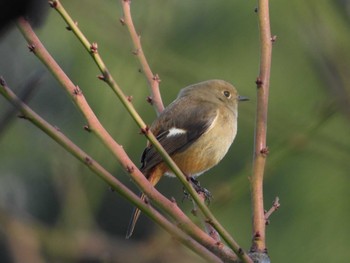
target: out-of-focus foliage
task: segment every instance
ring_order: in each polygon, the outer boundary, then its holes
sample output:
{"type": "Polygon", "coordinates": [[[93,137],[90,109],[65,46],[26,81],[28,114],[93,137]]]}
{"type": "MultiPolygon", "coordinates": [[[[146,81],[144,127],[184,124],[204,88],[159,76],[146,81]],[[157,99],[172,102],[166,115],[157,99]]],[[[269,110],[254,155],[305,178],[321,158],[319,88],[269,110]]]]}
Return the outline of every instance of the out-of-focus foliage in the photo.
{"type": "MultiPolygon", "coordinates": [[[[273,262],[348,262],[347,246],[350,233],[349,187],[350,183],[350,0],[299,1],[270,1],[272,33],[277,35],[277,41],[274,45],[269,107],[268,144],[270,152],[267,163],[265,187],[265,202],[267,210],[275,196],[279,196],[282,205],[279,211],[272,215],[271,224],[267,229],[268,249],[273,262]]],[[[0,262],[202,262],[199,258],[174,241],[145,217],[140,222],[132,240],[123,240],[132,207],[115,193],[111,193],[106,185],[44,134],[25,120],[15,119],[0,130],[0,262]]],[[[214,197],[210,208],[244,248],[249,248],[251,238],[249,184],[251,169],[255,112],[255,79],[258,74],[259,60],[259,35],[254,1],[224,1],[198,0],[176,1],[132,1],[132,11],[135,24],[142,37],[143,46],[152,68],[162,78],[161,87],[165,105],[173,100],[180,88],[193,83],[214,78],[224,79],[235,84],[241,94],[251,97],[251,101],[240,105],[239,130],[235,143],[222,163],[201,177],[201,183],[211,191],[214,197]]],[[[0,75],[4,76],[10,86],[18,92],[33,75],[41,75],[41,80],[29,105],[103,164],[118,178],[133,187],[126,175],[104,147],[94,137],[83,130],[84,121],[57,83],[34,56],[28,52],[26,42],[15,27],[0,38],[0,75]]],[[[82,90],[102,122],[136,162],[145,144],[145,140],[109,88],[95,77],[100,74],[93,62],[57,14],[51,9],[45,24],[37,32],[44,44],[71,78],[82,90]]],[[[115,78],[126,93],[133,96],[133,103],[149,124],[155,116],[153,109],[144,101],[149,92],[144,76],[138,72],[139,64],[131,52],[132,46],[126,29],[118,21],[122,12],[118,1],[61,1],[91,42],[98,42],[99,51],[115,78]]],[[[169,196],[175,196],[181,206],[190,213],[190,202],[181,203],[182,186],[169,178],[160,183],[159,189],[169,196]]],[[[0,97],[0,121],[12,107],[0,97]]]]}

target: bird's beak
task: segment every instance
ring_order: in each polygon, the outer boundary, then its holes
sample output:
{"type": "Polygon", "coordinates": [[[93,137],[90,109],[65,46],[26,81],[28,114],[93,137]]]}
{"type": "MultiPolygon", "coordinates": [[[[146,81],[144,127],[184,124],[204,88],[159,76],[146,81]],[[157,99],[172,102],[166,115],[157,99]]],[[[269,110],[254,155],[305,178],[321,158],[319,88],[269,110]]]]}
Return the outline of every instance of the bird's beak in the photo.
{"type": "Polygon", "coordinates": [[[249,98],[244,96],[238,96],[238,101],[249,101],[249,98]]]}

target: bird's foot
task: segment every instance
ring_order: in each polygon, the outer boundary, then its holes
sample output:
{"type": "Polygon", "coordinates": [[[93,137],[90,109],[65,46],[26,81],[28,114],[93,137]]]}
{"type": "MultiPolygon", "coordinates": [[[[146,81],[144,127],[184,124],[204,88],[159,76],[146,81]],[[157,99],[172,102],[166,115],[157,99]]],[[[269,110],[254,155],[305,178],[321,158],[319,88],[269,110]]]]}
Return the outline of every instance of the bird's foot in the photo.
{"type": "MultiPolygon", "coordinates": [[[[193,177],[189,177],[190,181],[193,187],[199,195],[203,195],[204,197],[205,202],[209,205],[212,198],[210,191],[203,187],[201,187],[199,181],[193,178],[193,177]]],[[[186,199],[191,199],[191,197],[189,193],[187,192],[185,188],[184,187],[183,193],[184,191],[184,196],[183,200],[186,199]]]]}

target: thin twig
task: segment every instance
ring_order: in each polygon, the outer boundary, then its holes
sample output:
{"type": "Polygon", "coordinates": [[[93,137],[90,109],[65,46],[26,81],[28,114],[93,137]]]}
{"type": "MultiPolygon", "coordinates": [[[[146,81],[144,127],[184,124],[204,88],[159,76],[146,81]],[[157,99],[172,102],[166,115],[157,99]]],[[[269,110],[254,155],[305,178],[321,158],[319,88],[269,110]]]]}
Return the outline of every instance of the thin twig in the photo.
{"type": "MultiPolygon", "coordinates": [[[[76,105],[88,122],[87,128],[96,135],[112,153],[117,159],[125,170],[130,174],[134,181],[151,200],[160,208],[171,216],[175,221],[179,222],[179,227],[204,246],[217,255],[222,258],[234,259],[235,255],[228,249],[217,246],[217,244],[190,220],[177,205],[169,200],[156,190],[148,181],[145,177],[129,158],[122,146],[115,142],[114,140],[100,123],[88,104],[85,99],[82,92],[79,87],[75,86],[47,51],[38,38],[27,21],[23,18],[18,20],[18,26],[24,36],[28,41],[30,50],[38,57],[51,72],[66,90],[69,96],[71,96],[76,105]]],[[[105,68],[104,73],[105,79],[111,86],[121,100],[124,99],[123,104],[128,105],[127,109],[131,108],[130,114],[141,123],[137,122],[140,126],[144,125],[142,120],[130,102],[126,98],[120,89],[113,85],[116,83],[105,68]]],[[[144,130],[147,137],[158,149],[171,168],[184,180],[184,184],[187,183],[185,176],[181,172],[150,131],[149,133],[146,125],[144,130]]],[[[188,192],[193,193],[193,189],[190,185],[188,192]]],[[[242,255],[248,257],[247,254],[239,250],[242,255]]],[[[69,24],[73,31],[74,21],[72,26],[69,24]]],[[[232,243],[232,240],[228,239],[232,243]]]]}
{"type": "Polygon", "coordinates": [[[265,213],[265,222],[267,226],[269,223],[269,219],[272,214],[279,209],[280,205],[279,201],[279,197],[276,197],[273,203],[271,208],[265,213]]]}
{"type": "MultiPolygon", "coordinates": [[[[154,146],[167,164],[184,186],[205,216],[210,223],[218,232],[228,245],[240,258],[246,262],[251,262],[251,260],[247,254],[224,228],[207,207],[206,205],[202,203],[197,193],[188,181],[186,177],[167,153],[162,146],[151,132],[128,99],[124,94],[113,78],[110,74],[102,59],[99,55],[96,42],[91,44],[80,30],[77,25],[69,15],[59,1],[51,1],[51,4],[68,24],[69,28],[78,38],[85,48],[92,56],[103,75],[101,78],[109,85],[121,101],[127,110],[149,140],[154,146]]],[[[151,188],[147,193],[145,184],[140,184],[140,180],[139,176],[134,176],[138,178],[133,178],[143,191],[152,199],[151,188]]],[[[168,207],[164,207],[164,204],[160,204],[162,208],[169,211],[168,207]]]]}
{"type": "Polygon", "coordinates": [[[270,29],[269,10],[269,0],[259,0],[258,11],[259,25],[260,33],[261,51],[260,72],[256,82],[257,86],[257,106],[255,134],[254,159],[253,164],[253,174],[251,178],[251,193],[253,220],[252,225],[253,237],[251,251],[252,252],[266,253],[265,232],[265,221],[263,195],[263,181],[266,159],[268,153],[268,149],[266,143],[267,117],[270,75],[272,48],[272,41],[270,29]]]}
{"type": "Polygon", "coordinates": [[[221,262],[221,260],[197,242],[183,232],[178,230],[177,226],[176,226],[170,222],[156,210],[144,202],[136,195],[106,170],[96,161],[71,141],[61,132],[59,130],[48,123],[21,101],[8,87],[4,79],[0,77],[0,93],[22,113],[24,117],[44,132],[64,148],[75,157],[83,163],[92,171],[112,187],[115,191],[138,207],[153,220],[157,223],[182,243],[198,254],[211,262],[221,262]]]}
{"type": "MultiPolygon", "coordinates": [[[[20,99],[25,102],[29,101],[36,91],[39,86],[38,85],[42,78],[43,74],[43,72],[36,72],[36,73],[23,83],[22,87],[20,88],[21,92],[19,96],[20,99]]],[[[3,132],[4,132],[6,128],[14,118],[17,112],[18,112],[16,108],[10,108],[3,116],[0,120],[0,137],[3,132]]]]}
{"type": "Polygon", "coordinates": [[[130,34],[135,50],[133,54],[137,56],[141,65],[143,72],[147,79],[151,92],[151,96],[148,101],[153,105],[158,115],[163,111],[164,107],[161,97],[159,87],[160,77],[159,79],[158,73],[154,75],[144,54],[141,43],[141,37],[137,33],[132,19],[130,7],[131,5],[131,0],[120,0],[123,8],[124,18],[121,19],[122,24],[126,25],[130,34]]]}

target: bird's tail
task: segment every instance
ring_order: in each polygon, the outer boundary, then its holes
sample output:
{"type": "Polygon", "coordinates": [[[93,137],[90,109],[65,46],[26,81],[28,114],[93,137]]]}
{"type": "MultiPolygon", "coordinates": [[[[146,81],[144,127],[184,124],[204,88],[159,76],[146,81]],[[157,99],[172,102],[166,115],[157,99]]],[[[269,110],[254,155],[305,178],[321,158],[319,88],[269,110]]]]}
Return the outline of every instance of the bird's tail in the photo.
{"type": "MultiPolygon", "coordinates": [[[[133,211],[132,215],[127,231],[126,238],[129,239],[132,235],[136,224],[139,217],[141,213],[141,211],[139,208],[135,207],[133,211]]],[[[163,174],[163,171],[160,169],[155,169],[148,177],[148,179],[153,186],[155,186],[158,182],[163,174]]],[[[140,199],[144,202],[146,195],[142,193],[141,192],[140,199]]]]}
{"type": "MultiPolygon", "coordinates": [[[[132,216],[130,220],[126,235],[126,238],[129,239],[132,235],[138,219],[141,213],[141,210],[139,208],[135,207],[133,211],[132,216]]],[[[143,193],[140,195],[140,199],[143,201],[144,201],[146,197],[143,193]]]]}

